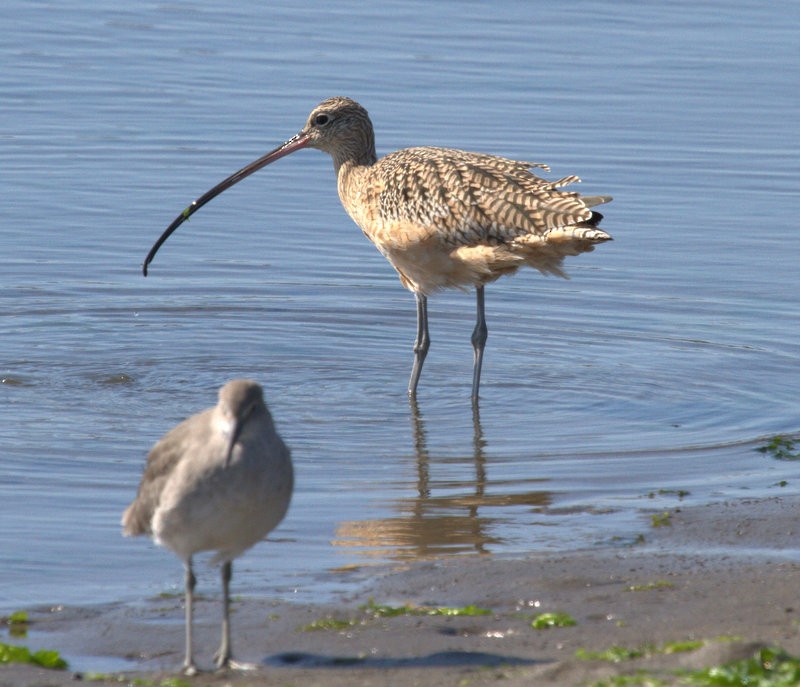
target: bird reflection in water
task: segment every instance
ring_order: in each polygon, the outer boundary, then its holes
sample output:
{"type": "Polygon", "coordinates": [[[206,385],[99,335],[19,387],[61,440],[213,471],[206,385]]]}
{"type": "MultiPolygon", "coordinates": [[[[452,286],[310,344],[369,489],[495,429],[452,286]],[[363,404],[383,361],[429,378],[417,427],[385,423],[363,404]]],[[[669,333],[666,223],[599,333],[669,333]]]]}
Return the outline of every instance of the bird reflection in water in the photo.
{"type": "Polygon", "coordinates": [[[541,489],[530,491],[510,491],[508,487],[517,488],[532,482],[541,485],[546,480],[534,478],[512,482],[501,480],[491,482],[487,475],[487,443],[484,437],[478,404],[473,404],[472,455],[454,460],[451,456],[436,458],[429,450],[425,421],[415,399],[409,399],[413,449],[417,467],[416,492],[413,496],[398,499],[388,504],[397,515],[379,519],[341,522],[337,527],[333,544],[367,557],[397,560],[412,560],[460,554],[490,554],[503,544],[502,525],[516,516],[506,517],[497,509],[504,507],[524,507],[528,513],[551,504],[551,492],[541,489]],[[444,479],[436,480],[432,475],[438,466],[472,463],[470,478],[462,480],[444,479]]]}

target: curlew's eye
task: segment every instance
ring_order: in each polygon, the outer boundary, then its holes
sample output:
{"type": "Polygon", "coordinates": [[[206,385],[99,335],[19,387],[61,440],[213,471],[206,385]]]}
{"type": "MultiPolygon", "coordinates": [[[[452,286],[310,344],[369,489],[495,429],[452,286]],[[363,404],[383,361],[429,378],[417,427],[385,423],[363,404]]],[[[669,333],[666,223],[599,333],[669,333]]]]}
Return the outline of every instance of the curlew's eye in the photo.
{"type": "Polygon", "coordinates": [[[330,120],[330,115],[322,113],[315,116],[314,120],[314,124],[319,126],[323,126],[328,124],[330,120]]]}

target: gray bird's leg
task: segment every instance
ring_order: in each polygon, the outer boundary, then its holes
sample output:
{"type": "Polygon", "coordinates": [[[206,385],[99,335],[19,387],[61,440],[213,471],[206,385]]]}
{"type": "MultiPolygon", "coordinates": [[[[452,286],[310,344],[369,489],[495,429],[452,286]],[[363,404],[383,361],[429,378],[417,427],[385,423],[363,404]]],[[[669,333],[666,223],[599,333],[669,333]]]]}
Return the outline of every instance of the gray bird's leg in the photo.
{"type": "Polygon", "coordinates": [[[474,404],[478,400],[483,354],[488,334],[488,329],[486,323],[484,309],[484,286],[480,285],[476,287],[477,320],[471,339],[474,351],[474,363],[472,393],[472,399],[474,404]]]}
{"type": "Polygon", "coordinates": [[[217,668],[225,668],[230,664],[232,656],[230,634],[230,604],[229,587],[232,576],[232,563],[228,561],[222,565],[221,572],[223,598],[222,601],[222,634],[220,647],[215,656],[215,663],[217,668]]]}
{"type": "Polygon", "coordinates": [[[430,339],[428,329],[427,297],[423,294],[418,292],[416,293],[417,313],[417,333],[414,345],[414,361],[408,388],[408,392],[411,397],[416,397],[416,392],[419,379],[423,364],[430,346],[430,339]]]}
{"type": "Polygon", "coordinates": [[[192,633],[193,611],[193,594],[196,583],[196,579],[193,573],[191,555],[185,562],[185,658],[183,668],[183,672],[187,675],[191,676],[197,674],[197,668],[194,662],[192,650],[192,633]]]}

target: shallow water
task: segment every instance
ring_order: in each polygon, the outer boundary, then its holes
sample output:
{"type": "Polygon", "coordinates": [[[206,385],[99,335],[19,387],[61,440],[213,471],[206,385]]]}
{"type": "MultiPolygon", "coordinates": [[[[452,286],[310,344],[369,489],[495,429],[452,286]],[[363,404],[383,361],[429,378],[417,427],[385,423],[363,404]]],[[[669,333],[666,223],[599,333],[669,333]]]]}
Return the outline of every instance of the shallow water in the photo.
{"type": "MultiPolygon", "coordinates": [[[[0,612],[36,603],[129,601],[180,588],[178,560],[147,543],[120,538],[118,517],[135,493],[145,454],[158,437],[182,418],[214,403],[217,388],[233,376],[261,381],[277,424],[294,453],[298,489],[285,523],[237,564],[237,591],[317,598],[370,574],[368,564],[438,555],[485,553],[504,555],[629,543],[648,526],[644,511],[687,503],[797,491],[798,463],[773,461],[754,450],[767,436],[800,430],[796,231],[800,10],[750,3],[669,3],[656,8],[583,1],[566,7],[507,2],[501,12],[479,3],[340,4],[323,12],[313,4],[240,2],[234,10],[208,2],[142,3],[130,9],[80,0],[64,3],[12,2],[0,57],[0,133],[3,231],[0,235],[0,407],[0,612]],[[469,405],[474,296],[446,292],[430,300],[432,346],[414,409],[405,394],[415,324],[413,298],[339,207],[329,159],[314,151],[299,153],[254,176],[203,208],[164,245],[145,280],[139,267],[153,240],[191,199],[294,133],[318,100],[341,92],[366,105],[377,128],[379,154],[410,145],[435,143],[550,163],[554,177],[578,173],[586,194],[612,193],[604,225],[616,240],[569,262],[570,282],[524,272],[487,288],[488,341],[479,418],[469,405]]],[[[200,583],[216,593],[216,582],[206,570],[200,583]]]]}

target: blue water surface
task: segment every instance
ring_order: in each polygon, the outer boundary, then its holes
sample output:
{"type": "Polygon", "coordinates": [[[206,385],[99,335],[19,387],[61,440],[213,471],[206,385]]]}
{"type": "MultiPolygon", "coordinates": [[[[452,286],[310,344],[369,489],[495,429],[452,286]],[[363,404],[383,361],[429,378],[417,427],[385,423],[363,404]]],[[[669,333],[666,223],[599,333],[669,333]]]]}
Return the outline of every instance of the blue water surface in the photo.
{"type": "MultiPolygon", "coordinates": [[[[39,603],[129,602],[181,587],[178,559],[145,541],[121,538],[118,517],[134,495],[148,447],[180,419],[214,403],[218,386],[234,376],[261,381],[278,427],[293,451],[298,481],[292,508],[281,527],[237,563],[237,592],[314,599],[351,587],[379,564],[448,555],[515,555],[629,543],[647,528],[647,509],[688,505],[747,496],[797,494],[800,467],[756,452],[767,436],[800,431],[800,316],[796,210],[800,130],[800,7],[760,2],[568,3],[391,2],[387,3],[209,2],[9,1],[0,44],[0,256],[0,613],[39,603]],[[164,245],[145,280],[139,269],[150,245],[189,201],[297,131],[316,102],[335,94],[349,95],[367,107],[375,123],[379,155],[411,144],[452,146],[549,163],[555,177],[580,174],[585,194],[613,194],[603,225],[616,240],[568,262],[569,282],[526,272],[487,287],[489,333],[479,417],[470,407],[474,296],[452,291],[430,299],[431,345],[415,409],[405,396],[415,326],[413,297],[339,206],[330,159],[315,151],[302,151],[251,177],[203,208],[164,245]]],[[[201,585],[217,583],[204,568],[201,585]]]]}

